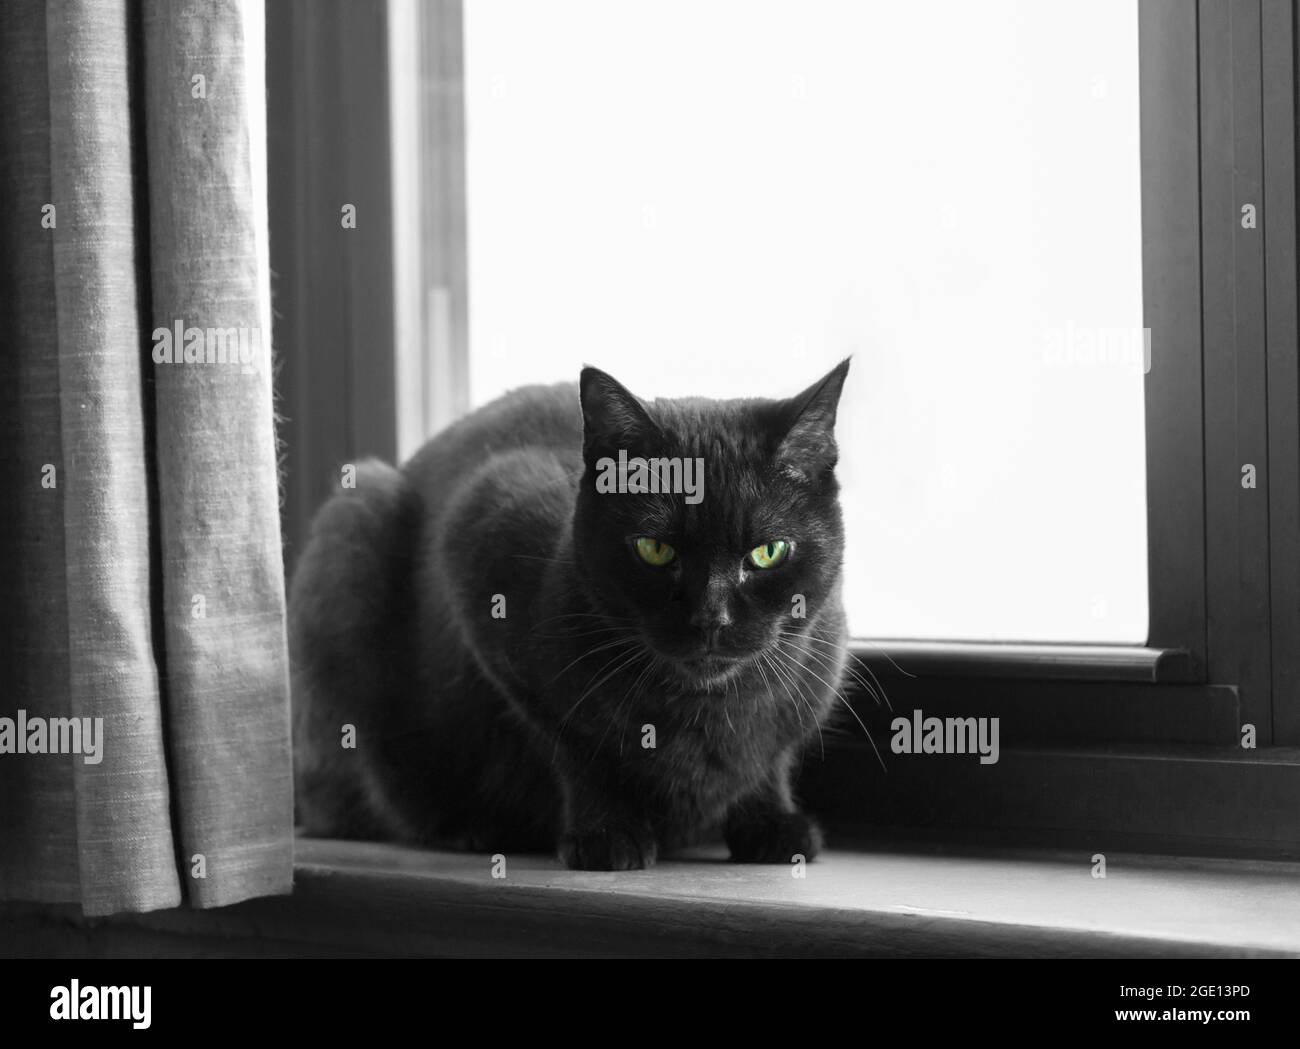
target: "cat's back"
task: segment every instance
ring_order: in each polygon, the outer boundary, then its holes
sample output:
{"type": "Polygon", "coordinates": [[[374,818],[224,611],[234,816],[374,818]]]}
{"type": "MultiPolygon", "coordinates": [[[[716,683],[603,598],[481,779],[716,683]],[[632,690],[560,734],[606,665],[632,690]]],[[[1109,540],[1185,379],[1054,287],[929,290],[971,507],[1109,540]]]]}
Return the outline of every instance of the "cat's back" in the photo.
{"type": "Polygon", "coordinates": [[[507,393],[467,415],[428,441],[401,470],[411,485],[424,499],[426,508],[435,521],[468,485],[482,480],[485,471],[506,468],[509,473],[527,475],[527,466],[532,463],[549,478],[557,466],[575,478],[581,473],[582,421],[577,383],[523,386],[507,393]]]}
{"type": "MultiPolygon", "coordinates": [[[[561,553],[570,533],[578,485],[582,474],[582,416],[576,383],[519,388],[478,409],[430,440],[401,470],[407,483],[423,503],[423,522],[419,559],[422,635],[459,639],[465,651],[477,653],[480,670],[493,678],[505,652],[528,639],[529,609],[541,601],[546,568],[565,556],[561,553]]],[[[454,645],[433,659],[433,677],[454,678],[459,674],[459,656],[454,645]]]]}
{"type": "Polygon", "coordinates": [[[513,679],[505,673],[546,565],[568,529],[581,465],[581,412],[576,384],[522,387],[474,411],[429,440],[400,470],[372,460],[358,464],[356,487],[340,493],[321,510],[294,576],[290,602],[290,644],[293,655],[295,764],[299,820],[312,834],[472,841],[513,828],[514,840],[551,841],[553,813],[541,802],[553,788],[544,766],[526,766],[526,737],[502,723],[513,679]],[[339,725],[351,723],[368,746],[354,753],[339,747],[339,725]]]}

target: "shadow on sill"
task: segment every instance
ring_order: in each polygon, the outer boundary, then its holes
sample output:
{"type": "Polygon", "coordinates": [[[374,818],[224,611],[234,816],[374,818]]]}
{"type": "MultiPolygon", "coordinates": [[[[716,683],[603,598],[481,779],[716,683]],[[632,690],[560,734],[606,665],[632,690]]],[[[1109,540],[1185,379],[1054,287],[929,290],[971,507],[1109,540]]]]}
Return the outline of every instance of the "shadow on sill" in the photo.
{"type": "Polygon", "coordinates": [[[571,872],[545,856],[506,855],[503,877],[493,877],[493,857],[345,841],[300,840],[293,896],[256,900],[215,911],[172,911],[87,922],[70,908],[0,907],[0,953],[15,956],[353,956],[576,957],[607,956],[1146,957],[1300,956],[1300,864],[1263,861],[1174,859],[1116,854],[1107,858],[1105,879],[1095,877],[1092,857],[1084,854],[1011,852],[832,851],[805,868],[731,865],[721,850],[702,850],[639,873],[571,872]]]}

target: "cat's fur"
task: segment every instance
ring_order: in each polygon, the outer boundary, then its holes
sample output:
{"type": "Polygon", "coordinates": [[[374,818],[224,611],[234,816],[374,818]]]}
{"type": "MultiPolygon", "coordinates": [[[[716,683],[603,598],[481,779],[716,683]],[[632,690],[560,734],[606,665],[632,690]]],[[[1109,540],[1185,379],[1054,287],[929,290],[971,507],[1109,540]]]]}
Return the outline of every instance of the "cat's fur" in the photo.
{"type": "Polygon", "coordinates": [[[358,465],[355,490],[342,490],[321,510],[296,570],[289,600],[299,821],[310,834],[402,840],[494,851],[555,849],[570,868],[627,869],[651,865],[658,852],[722,832],[736,861],[789,862],[796,853],[811,859],[821,845],[820,830],[792,799],[791,778],[806,746],[830,711],[846,660],[840,578],[843,538],[832,427],[848,361],[792,400],[640,400],[603,372],[585,368],[579,386],[523,387],[472,413],[430,441],[399,471],[374,460],[358,465]],[[681,495],[598,494],[594,464],[623,448],[632,456],[703,457],[704,501],[690,506],[681,495]],[[672,564],[654,568],[637,558],[631,542],[638,536],[660,537],[679,551],[672,564]],[[758,570],[745,560],[750,549],[775,538],[792,542],[792,553],[776,568],[758,570]],[[343,747],[345,725],[355,730],[355,747],[343,747]]]}

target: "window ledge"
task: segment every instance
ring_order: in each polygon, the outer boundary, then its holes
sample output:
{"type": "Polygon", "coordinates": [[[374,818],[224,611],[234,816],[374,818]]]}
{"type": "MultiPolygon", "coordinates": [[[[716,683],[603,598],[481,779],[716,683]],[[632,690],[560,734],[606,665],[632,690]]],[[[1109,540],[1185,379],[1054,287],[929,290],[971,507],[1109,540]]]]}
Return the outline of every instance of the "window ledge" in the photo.
{"type": "MultiPolygon", "coordinates": [[[[706,851],[638,873],[569,872],[546,856],[507,856],[504,878],[494,878],[488,855],[432,852],[368,843],[301,840],[293,897],[252,901],[212,912],[172,911],[88,923],[45,915],[45,939],[20,925],[9,949],[23,954],[61,935],[67,956],[133,953],[250,955],[651,956],[878,956],[1047,957],[1300,956],[1300,896],[1294,891],[1300,863],[1109,856],[1105,880],[1094,878],[1088,854],[1010,852],[950,854],[831,851],[795,879],[787,866],[743,866],[727,863],[720,851],[706,851]],[[74,930],[92,939],[93,952],[69,937],[74,930]]],[[[0,931],[14,921],[0,909],[0,931]]]]}
{"type": "Polygon", "coordinates": [[[1163,683],[1188,683],[1197,680],[1190,655],[1183,650],[1121,645],[1105,645],[855,639],[849,644],[855,656],[870,665],[883,664],[911,676],[923,676],[1069,679],[1097,681],[1163,683]]]}

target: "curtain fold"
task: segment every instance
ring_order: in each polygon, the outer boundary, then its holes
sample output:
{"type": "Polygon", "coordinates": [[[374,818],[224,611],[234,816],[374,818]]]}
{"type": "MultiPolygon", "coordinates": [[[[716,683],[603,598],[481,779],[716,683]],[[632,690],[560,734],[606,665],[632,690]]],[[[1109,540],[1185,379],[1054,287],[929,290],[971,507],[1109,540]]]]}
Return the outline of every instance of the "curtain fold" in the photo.
{"type": "MultiPolygon", "coordinates": [[[[115,0],[7,1],[0,10],[5,106],[0,121],[0,192],[14,210],[0,237],[0,460],[7,491],[0,536],[15,568],[3,578],[1,665],[9,684],[0,700],[0,898],[76,902],[90,915],[190,904],[209,907],[290,889],[292,869],[292,811],[287,669],[271,378],[269,282],[261,140],[260,4],[115,0]],[[79,719],[84,753],[12,752],[53,748],[59,718],[79,719]],[[20,727],[46,721],[49,745],[15,743],[20,727]],[[84,752],[99,726],[100,760],[84,752]]],[[[64,751],[76,736],[63,726],[64,751]]]]}
{"type": "Polygon", "coordinates": [[[129,128],[128,25],[123,4],[83,1],[48,3],[46,35],[49,66],[51,195],[57,222],[52,235],[62,456],[56,467],[62,492],[71,712],[74,717],[103,718],[103,739],[115,742],[99,764],[72,761],[82,902],[93,913],[173,905],[179,901],[170,828],[157,676],[148,608],[150,604],[149,509],[144,437],[143,380],[137,288],[131,138],[119,129],[129,128]],[[112,872],[126,868],[140,872],[129,882],[118,883],[112,872]]]}

